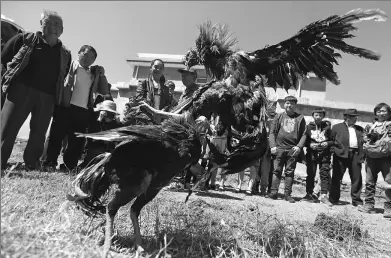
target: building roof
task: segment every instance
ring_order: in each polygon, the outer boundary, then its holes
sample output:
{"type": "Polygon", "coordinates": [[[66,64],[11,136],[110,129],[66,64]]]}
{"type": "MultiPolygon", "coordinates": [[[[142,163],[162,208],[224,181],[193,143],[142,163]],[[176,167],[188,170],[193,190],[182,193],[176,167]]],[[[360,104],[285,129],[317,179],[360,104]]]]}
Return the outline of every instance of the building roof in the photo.
{"type": "MultiPolygon", "coordinates": [[[[149,65],[152,60],[157,59],[161,59],[165,64],[177,66],[184,66],[183,61],[184,55],[178,55],[164,54],[144,53],[137,53],[137,56],[128,58],[125,60],[129,63],[135,63],[140,65],[143,64],[147,64],[149,65]]],[[[201,65],[197,65],[193,67],[196,69],[201,70],[206,69],[201,65]]]]}

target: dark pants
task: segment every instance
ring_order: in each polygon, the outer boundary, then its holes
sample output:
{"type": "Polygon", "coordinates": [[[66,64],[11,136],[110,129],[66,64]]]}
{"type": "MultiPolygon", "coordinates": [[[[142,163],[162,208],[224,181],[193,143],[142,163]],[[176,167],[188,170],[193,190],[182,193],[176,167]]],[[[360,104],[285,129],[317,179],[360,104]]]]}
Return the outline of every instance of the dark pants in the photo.
{"type": "Polygon", "coordinates": [[[76,167],[82,154],[83,148],[85,142],[83,138],[76,137],[75,132],[82,133],[86,132],[88,125],[90,121],[91,111],[77,106],[72,105],[69,107],[56,106],[55,109],[49,135],[49,140],[45,164],[55,166],[57,165],[57,160],[61,150],[63,139],[68,135],[68,143],[64,153],[63,160],[65,165],[70,169],[72,169],[76,167]]]}
{"type": "Polygon", "coordinates": [[[340,189],[341,181],[347,168],[348,170],[351,181],[351,192],[352,204],[355,205],[364,204],[360,196],[361,192],[362,184],[362,179],[361,170],[362,166],[360,160],[359,155],[357,150],[349,150],[348,158],[343,158],[339,157],[334,154],[333,159],[333,166],[332,164],[333,169],[331,189],[329,197],[331,202],[338,202],[340,198],[340,189]]]}
{"type": "Polygon", "coordinates": [[[1,111],[1,164],[3,168],[6,164],[12,152],[15,141],[20,129],[30,113],[31,113],[30,127],[30,133],[23,157],[24,161],[27,165],[35,167],[38,163],[40,157],[44,149],[45,135],[50,123],[54,108],[55,102],[55,96],[40,91],[34,88],[29,87],[22,83],[13,83],[10,88],[1,111]]]}
{"type": "Polygon", "coordinates": [[[278,191],[281,178],[284,167],[285,167],[284,174],[285,172],[285,194],[286,196],[290,196],[292,191],[293,180],[294,176],[294,172],[296,167],[297,161],[298,156],[294,157],[288,155],[289,151],[291,150],[277,149],[277,152],[276,157],[274,161],[274,166],[273,177],[272,182],[271,193],[277,193],[278,191]]]}
{"type": "MultiPolygon", "coordinates": [[[[375,205],[375,192],[376,184],[379,172],[382,172],[385,182],[391,185],[391,157],[377,158],[375,159],[367,157],[366,162],[366,168],[365,201],[366,204],[375,205]]],[[[385,208],[391,209],[391,190],[387,189],[385,192],[386,201],[384,204],[385,208]]]]}
{"type": "Polygon", "coordinates": [[[315,177],[318,165],[319,165],[319,170],[321,185],[321,194],[325,194],[329,191],[330,173],[330,165],[331,155],[329,151],[325,152],[321,152],[310,150],[308,150],[306,157],[307,176],[306,181],[306,194],[313,194],[315,177]]]}
{"type": "Polygon", "coordinates": [[[185,176],[185,184],[192,182],[194,185],[197,181],[197,177],[194,175],[193,174],[190,169],[190,168],[186,170],[185,173],[186,173],[185,176]]]}
{"type": "Polygon", "coordinates": [[[268,193],[272,192],[271,191],[272,182],[274,169],[274,161],[276,157],[276,155],[271,155],[270,166],[269,176],[268,181],[268,193]]]}

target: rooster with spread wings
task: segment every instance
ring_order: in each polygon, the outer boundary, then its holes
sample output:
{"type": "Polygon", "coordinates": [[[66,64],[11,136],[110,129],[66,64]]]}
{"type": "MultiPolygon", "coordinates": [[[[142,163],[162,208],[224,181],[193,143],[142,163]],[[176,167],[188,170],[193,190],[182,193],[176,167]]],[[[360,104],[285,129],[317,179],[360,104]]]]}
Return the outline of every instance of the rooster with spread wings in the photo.
{"type": "Polygon", "coordinates": [[[218,134],[228,130],[239,140],[239,144],[233,148],[229,155],[221,154],[209,143],[217,163],[229,173],[239,172],[261,156],[265,149],[266,134],[262,125],[265,120],[267,107],[264,85],[275,87],[280,86],[287,90],[291,87],[296,87],[301,79],[311,72],[321,79],[326,79],[335,84],[339,84],[339,79],[333,67],[341,56],[336,50],[371,60],[379,60],[381,56],[371,51],[349,45],[343,41],[354,36],[350,33],[357,29],[353,24],[364,20],[385,21],[387,17],[381,10],[365,10],[357,9],[342,15],[334,15],[306,26],[293,37],[278,44],[251,52],[232,50],[236,40],[229,32],[226,26],[213,25],[208,21],[200,26],[200,33],[196,40],[196,46],[186,54],[184,64],[188,67],[196,65],[204,65],[208,74],[212,77],[212,81],[199,88],[189,100],[170,112],[155,110],[146,104],[139,106],[142,110],[155,116],[162,116],[168,118],[160,125],[130,126],[93,134],[85,134],[81,136],[95,139],[121,142],[112,153],[104,154],[78,175],[75,181],[76,195],[68,197],[84,207],[85,211],[106,213],[106,232],[104,250],[105,257],[109,250],[114,218],[119,208],[136,198],[130,212],[135,232],[136,246],[141,246],[141,240],[138,216],[143,206],[153,199],[163,186],[186,167],[197,161],[201,153],[200,128],[194,121],[202,116],[209,120],[212,114],[220,117],[217,127],[218,134]],[[99,201],[113,183],[118,187],[106,206],[99,201]]]}

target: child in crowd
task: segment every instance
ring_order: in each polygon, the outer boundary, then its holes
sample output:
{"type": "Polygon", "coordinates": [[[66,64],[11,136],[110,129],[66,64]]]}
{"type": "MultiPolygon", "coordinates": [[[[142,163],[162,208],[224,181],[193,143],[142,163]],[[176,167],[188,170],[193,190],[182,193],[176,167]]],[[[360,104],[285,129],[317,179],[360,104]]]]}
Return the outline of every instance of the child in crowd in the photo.
{"type": "Polygon", "coordinates": [[[331,204],[326,196],[329,190],[330,174],[330,170],[331,154],[330,150],[333,143],[331,139],[331,128],[330,124],[323,120],[326,114],[324,109],[320,108],[315,108],[312,112],[313,121],[308,124],[306,129],[307,139],[306,145],[307,149],[306,160],[307,171],[306,186],[306,196],[301,200],[312,202],[317,202],[318,198],[314,193],[314,187],[316,172],[319,164],[319,172],[321,193],[320,200],[323,203],[331,206],[331,204]]]}

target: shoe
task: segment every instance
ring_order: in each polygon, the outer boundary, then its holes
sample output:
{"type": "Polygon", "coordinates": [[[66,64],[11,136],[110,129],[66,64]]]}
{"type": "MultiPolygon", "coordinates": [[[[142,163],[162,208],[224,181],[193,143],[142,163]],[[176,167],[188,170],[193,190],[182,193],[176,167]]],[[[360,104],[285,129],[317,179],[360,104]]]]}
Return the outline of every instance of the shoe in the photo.
{"type": "Polygon", "coordinates": [[[319,202],[318,197],[314,194],[308,194],[307,192],[306,196],[301,199],[301,201],[306,201],[308,202],[315,203],[319,202]]]}
{"type": "Polygon", "coordinates": [[[271,194],[267,195],[267,199],[268,198],[275,200],[278,198],[278,194],[276,193],[269,193],[271,194]]]}
{"type": "Polygon", "coordinates": [[[225,191],[225,189],[224,185],[220,185],[222,186],[219,186],[219,191],[225,191]]]}
{"type": "Polygon", "coordinates": [[[284,199],[290,203],[295,203],[295,201],[290,195],[286,195],[284,199]]]}
{"type": "Polygon", "coordinates": [[[365,213],[371,214],[375,214],[376,212],[374,206],[374,205],[367,203],[366,204],[358,207],[358,211],[365,213]]]}
{"type": "Polygon", "coordinates": [[[329,200],[326,195],[327,194],[321,194],[320,197],[320,202],[327,205],[328,207],[332,207],[333,205],[329,200]]]}
{"type": "Polygon", "coordinates": [[[53,162],[43,161],[41,165],[41,171],[44,172],[52,172],[56,171],[56,165],[58,164],[51,163],[53,162]]]}
{"type": "Polygon", "coordinates": [[[302,201],[311,201],[313,198],[310,196],[312,195],[307,193],[301,200],[302,201]]]}
{"type": "Polygon", "coordinates": [[[208,185],[210,186],[206,187],[206,189],[211,190],[216,190],[216,185],[208,185]]]}
{"type": "Polygon", "coordinates": [[[391,208],[385,208],[384,210],[383,217],[386,218],[390,218],[391,220],[391,208]]]}
{"type": "Polygon", "coordinates": [[[237,187],[234,191],[236,193],[240,193],[241,191],[241,187],[237,187]]]}
{"type": "Polygon", "coordinates": [[[363,206],[363,203],[353,203],[351,204],[355,207],[363,206]]]}
{"type": "Polygon", "coordinates": [[[258,196],[265,197],[267,196],[267,192],[265,191],[260,190],[262,191],[258,194],[260,195],[258,196]]]}
{"type": "Polygon", "coordinates": [[[253,195],[252,191],[250,190],[246,190],[245,193],[246,195],[251,196],[253,195]]]}

